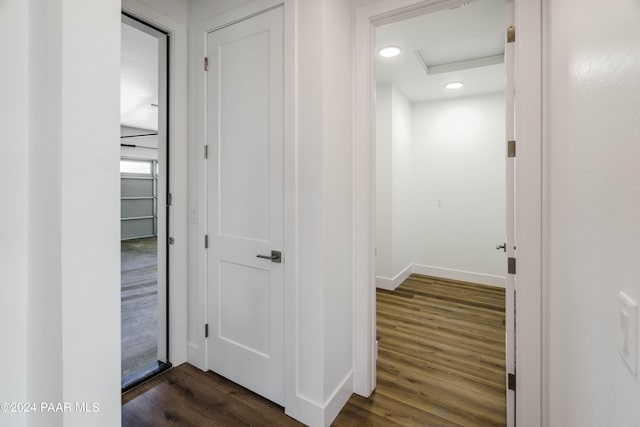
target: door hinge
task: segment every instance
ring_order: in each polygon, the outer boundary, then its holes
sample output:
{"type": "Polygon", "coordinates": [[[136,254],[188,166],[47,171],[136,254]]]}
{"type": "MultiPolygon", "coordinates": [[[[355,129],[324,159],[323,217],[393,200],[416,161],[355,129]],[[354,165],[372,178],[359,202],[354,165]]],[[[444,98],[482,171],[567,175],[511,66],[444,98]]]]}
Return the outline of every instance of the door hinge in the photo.
{"type": "Polygon", "coordinates": [[[209,66],[208,61],[208,57],[204,57],[204,70],[207,71],[208,71],[209,66]]]}
{"type": "Polygon", "coordinates": [[[516,389],[516,375],[514,374],[509,373],[508,376],[508,389],[511,390],[515,391],[516,389]]]}
{"type": "Polygon", "coordinates": [[[508,259],[508,274],[516,274],[516,258],[510,257],[508,259]]]}
{"type": "Polygon", "coordinates": [[[175,241],[173,237],[169,237],[168,241],[169,245],[174,245],[175,241]]]}
{"type": "Polygon", "coordinates": [[[208,159],[208,145],[204,145],[204,158],[207,159],[208,159]]]}
{"type": "Polygon", "coordinates": [[[507,43],[511,43],[515,42],[516,38],[516,31],[515,26],[509,26],[507,29],[507,43]]]}
{"type": "Polygon", "coordinates": [[[167,198],[167,204],[168,206],[172,206],[172,193],[168,193],[167,198]]]}
{"type": "Polygon", "coordinates": [[[509,140],[511,141],[507,141],[507,154],[508,158],[512,158],[516,157],[516,141],[514,140],[509,140]]]}
{"type": "Polygon", "coordinates": [[[209,323],[205,324],[205,338],[208,338],[209,334],[209,326],[208,324],[209,323]]]}
{"type": "Polygon", "coordinates": [[[204,244],[206,250],[208,247],[208,235],[205,235],[204,238],[204,244]]]}

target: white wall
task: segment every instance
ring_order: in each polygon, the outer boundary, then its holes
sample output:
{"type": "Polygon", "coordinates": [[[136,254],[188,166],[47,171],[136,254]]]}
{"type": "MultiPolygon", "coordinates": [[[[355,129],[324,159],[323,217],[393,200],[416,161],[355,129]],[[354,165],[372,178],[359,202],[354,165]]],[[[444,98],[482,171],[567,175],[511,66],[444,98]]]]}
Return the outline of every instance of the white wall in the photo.
{"type": "Polygon", "coordinates": [[[413,260],[412,240],[414,235],[413,219],[414,215],[413,208],[414,187],[412,185],[412,159],[413,155],[412,132],[412,106],[408,99],[396,88],[392,87],[392,188],[392,201],[393,209],[392,226],[393,230],[392,243],[393,250],[392,259],[392,271],[394,276],[406,270],[411,264],[413,260]]]}
{"type": "Polygon", "coordinates": [[[297,189],[295,196],[297,202],[298,280],[296,284],[297,367],[296,380],[300,405],[293,411],[286,411],[306,424],[317,426],[330,424],[352,392],[353,349],[352,276],[352,147],[351,98],[352,88],[351,60],[352,10],[347,0],[326,0],[313,2],[298,2],[296,11],[297,27],[297,90],[295,94],[297,102],[297,189]]]}
{"type": "Polygon", "coordinates": [[[3,330],[21,334],[5,341],[2,364],[4,372],[3,401],[60,402],[98,402],[100,413],[83,414],[78,412],[25,414],[14,417],[1,415],[0,424],[41,426],[77,425],[116,426],[120,424],[120,363],[118,213],[118,151],[119,95],[120,4],[114,1],[105,1],[98,5],[72,0],[58,0],[49,2],[4,2],[1,7],[5,37],[12,40],[9,56],[16,60],[8,62],[2,81],[10,86],[1,102],[3,119],[12,119],[5,131],[11,131],[11,145],[2,144],[2,149],[13,151],[5,157],[16,166],[6,166],[12,177],[6,180],[22,195],[8,193],[10,202],[5,207],[1,224],[14,230],[7,237],[11,252],[1,257],[14,263],[2,288],[11,290],[11,296],[1,300],[14,306],[3,311],[3,330]]]}
{"type": "Polygon", "coordinates": [[[298,366],[295,373],[298,397],[310,404],[304,409],[304,402],[296,411],[287,411],[307,424],[319,416],[316,408],[323,406],[325,390],[324,385],[325,370],[323,361],[325,356],[324,312],[323,267],[324,260],[323,231],[323,169],[325,160],[323,154],[323,39],[324,35],[323,1],[298,3],[296,13],[297,36],[297,74],[299,82],[296,92],[298,117],[297,124],[299,129],[297,139],[298,152],[296,158],[298,173],[296,179],[297,183],[298,245],[297,251],[298,271],[296,287],[296,307],[299,312],[294,320],[298,330],[295,338],[297,347],[296,362],[298,366]]]}
{"type": "MultiPolygon", "coordinates": [[[[0,8],[3,35],[14,42],[3,45],[4,58],[13,58],[2,71],[3,95],[1,103],[3,130],[15,144],[2,145],[2,159],[11,160],[2,170],[13,175],[7,181],[16,192],[5,192],[8,202],[1,220],[3,241],[10,252],[1,256],[3,262],[11,261],[13,267],[5,269],[9,282],[1,287],[12,295],[1,299],[12,307],[2,307],[3,333],[4,349],[2,359],[3,373],[2,402],[61,402],[99,404],[99,412],[35,413],[0,417],[0,425],[61,426],[120,426],[120,370],[119,215],[119,126],[120,48],[120,1],[104,1],[97,4],[73,0],[47,1],[3,2],[0,8]]],[[[174,12],[179,2],[166,2],[174,12]]],[[[179,100],[174,99],[178,108],[185,111],[179,100]]]]}
{"type": "Polygon", "coordinates": [[[390,84],[376,86],[376,103],[375,108],[376,116],[375,151],[376,187],[375,223],[376,251],[376,269],[377,282],[382,282],[385,278],[388,282],[393,277],[392,264],[393,249],[392,240],[392,212],[393,208],[392,197],[392,92],[390,84]]]}
{"type": "Polygon", "coordinates": [[[505,253],[494,248],[504,241],[506,227],[505,222],[505,156],[504,93],[449,100],[415,103],[412,110],[412,167],[414,212],[413,225],[413,262],[418,266],[434,267],[433,271],[421,270],[428,274],[445,275],[460,272],[474,273],[481,282],[503,286],[506,263],[505,253]]]}
{"type": "MultiPolygon", "coordinates": [[[[119,149],[112,141],[119,139],[120,1],[108,1],[92,4],[77,0],[66,0],[62,2],[61,98],[60,109],[54,112],[60,114],[59,163],[31,170],[34,187],[41,181],[51,179],[47,171],[59,172],[60,224],[55,227],[60,233],[60,263],[61,306],[53,309],[61,314],[62,348],[62,399],[71,402],[98,402],[101,406],[101,411],[92,416],[80,413],[68,413],[63,416],[65,426],[100,425],[120,425],[120,328],[119,181],[119,149]]],[[[31,207],[37,222],[47,209],[38,209],[34,203],[31,207]]],[[[44,322],[48,321],[42,312],[32,317],[44,322]]],[[[35,232],[31,243],[35,247],[41,240],[35,232]]],[[[33,285],[49,287],[46,279],[33,285]]],[[[30,349],[30,354],[44,354],[34,349],[30,349]]],[[[39,191],[31,191],[33,197],[39,191]]],[[[40,341],[34,346],[40,349],[40,341]]],[[[38,197],[41,203],[46,198],[38,197]]]]}
{"type": "Polygon", "coordinates": [[[618,291],[623,290],[636,300],[640,300],[640,143],[640,117],[638,105],[640,65],[640,8],[637,1],[617,0],[607,2],[567,0],[550,0],[546,12],[546,39],[547,77],[546,100],[547,140],[546,145],[547,239],[546,252],[548,299],[549,369],[547,378],[549,390],[550,426],[583,427],[610,425],[620,427],[637,426],[640,419],[640,380],[627,369],[618,353],[619,316],[617,298],[618,291]]]}
{"type": "MultiPolygon", "coordinates": [[[[0,3],[0,32],[5,40],[10,37],[13,42],[0,44],[0,54],[5,64],[0,70],[0,91],[3,95],[0,101],[0,185],[4,198],[3,207],[0,211],[0,269],[3,273],[0,288],[0,341],[4,343],[0,358],[0,374],[3,384],[0,388],[0,402],[23,402],[27,400],[27,385],[25,380],[28,366],[26,358],[27,344],[27,314],[28,248],[27,244],[28,226],[28,101],[27,96],[29,84],[28,75],[28,3],[23,0],[12,0],[0,3]]],[[[2,413],[0,417],[0,426],[26,426],[26,416],[2,413]]]]}
{"type": "Polygon", "coordinates": [[[352,226],[353,172],[352,140],[353,136],[352,113],[352,50],[351,46],[353,17],[350,2],[346,0],[327,0],[324,7],[323,42],[323,189],[324,278],[324,317],[325,353],[324,404],[330,406],[325,412],[324,424],[329,425],[352,393],[353,351],[353,258],[352,226]]]}
{"type": "Polygon", "coordinates": [[[412,233],[413,207],[412,194],[414,190],[411,178],[412,149],[411,134],[411,104],[403,94],[390,84],[381,84],[376,86],[376,277],[376,283],[378,287],[393,289],[410,273],[412,261],[412,233]]]}
{"type": "MultiPolygon", "coordinates": [[[[188,6],[189,0],[123,0],[123,7],[145,15],[146,20],[151,21],[162,28],[166,26],[166,22],[162,23],[164,17],[176,23],[185,25],[188,21],[188,6]]],[[[174,55],[176,53],[174,49],[174,55]]]]}
{"type": "Polygon", "coordinates": [[[408,273],[412,272],[499,286],[503,286],[506,262],[504,252],[495,250],[495,245],[504,242],[505,220],[504,95],[500,93],[438,101],[411,103],[398,91],[389,84],[378,85],[376,93],[376,281],[378,287],[393,289],[399,285],[408,273]]]}

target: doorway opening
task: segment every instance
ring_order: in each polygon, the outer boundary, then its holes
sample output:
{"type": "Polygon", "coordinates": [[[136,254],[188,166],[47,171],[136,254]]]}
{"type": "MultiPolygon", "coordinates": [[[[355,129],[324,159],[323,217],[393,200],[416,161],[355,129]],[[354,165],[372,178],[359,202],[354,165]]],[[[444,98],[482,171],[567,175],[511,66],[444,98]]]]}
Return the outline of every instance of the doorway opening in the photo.
{"type": "Polygon", "coordinates": [[[168,294],[169,241],[168,234],[170,196],[168,192],[169,173],[168,140],[168,77],[169,49],[168,34],[124,12],[122,16],[121,63],[121,135],[120,139],[121,233],[121,388],[125,391],[171,366],[169,359],[168,294]]]}
{"type": "Polygon", "coordinates": [[[471,422],[507,424],[505,317],[507,274],[507,256],[503,244],[509,223],[507,217],[507,169],[505,160],[507,85],[505,61],[507,4],[505,0],[478,0],[375,27],[375,191],[375,282],[378,289],[378,385],[383,387],[389,366],[399,370],[400,347],[408,342],[407,369],[429,370],[428,377],[411,380],[423,386],[414,390],[423,401],[429,397],[427,388],[438,389],[438,373],[455,377],[457,384],[455,392],[442,380],[443,392],[460,401],[447,408],[445,402],[433,401],[433,411],[444,410],[454,413],[455,405],[465,405],[472,419],[446,418],[451,422],[471,422]],[[464,392],[482,397],[474,411],[474,397],[462,401],[464,392]],[[391,339],[392,353],[386,350],[385,333],[394,330],[391,339]],[[406,302],[397,314],[395,310],[403,297],[406,302]],[[402,312],[416,311],[402,320],[402,312]]]}

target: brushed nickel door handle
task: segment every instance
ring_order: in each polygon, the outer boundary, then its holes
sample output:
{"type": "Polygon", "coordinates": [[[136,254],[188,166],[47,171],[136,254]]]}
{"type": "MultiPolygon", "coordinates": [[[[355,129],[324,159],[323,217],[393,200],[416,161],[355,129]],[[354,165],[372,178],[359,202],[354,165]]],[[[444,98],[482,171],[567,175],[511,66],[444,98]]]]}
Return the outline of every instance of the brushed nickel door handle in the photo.
{"type": "Polygon", "coordinates": [[[281,253],[282,252],[273,250],[272,249],[270,257],[269,255],[257,255],[257,258],[266,259],[271,261],[272,262],[277,263],[281,263],[281,253]]]}

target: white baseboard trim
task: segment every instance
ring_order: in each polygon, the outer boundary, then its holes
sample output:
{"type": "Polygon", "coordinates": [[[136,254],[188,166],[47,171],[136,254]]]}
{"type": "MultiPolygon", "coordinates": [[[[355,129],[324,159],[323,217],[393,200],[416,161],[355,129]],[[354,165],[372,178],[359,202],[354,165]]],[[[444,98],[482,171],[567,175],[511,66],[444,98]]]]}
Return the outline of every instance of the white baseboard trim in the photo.
{"type": "Polygon", "coordinates": [[[325,404],[325,424],[324,422],[325,427],[329,427],[333,422],[347,402],[353,393],[353,371],[351,371],[341,382],[331,395],[325,404]]]}
{"type": "Polygon", "coordinates": [[[285,413],[291,417],[304,424],[311,427],[323,427],[323,419],[324,412],[321,404],[301,394],[297,393],[295,400],[295,408],[285,407],[285,413]]]}
{"type": "Polygon", "coordinates": [[[505,277],[491,275],[452,269],[417,264],[413,264],[412,269],[412,273],[420,274],[454,280],[464,281],[479,284],[498,287],[505,288],[505,277]]]}
{"type": "Polygon", "coordinates": [[[413,264],[409,264],[408,266],[395,276],[393,278],[389,278],[381,276],[376,276],[376,287],[379,288],[389,290],[394,290],[403,282],[408,278],[413,271],[413,264]]]}
{"type": "Polygon", "coordinates": [[[285,408],[285,413],[306,425],[312,427],[329,427],[350,398],[353,392],[353,371],[350,371],[344,379],[339,384],[324,404],[323,406],[320,403],[299,394],[296,397],[296,406],[295,411],[290,411],[285,408]]]}

